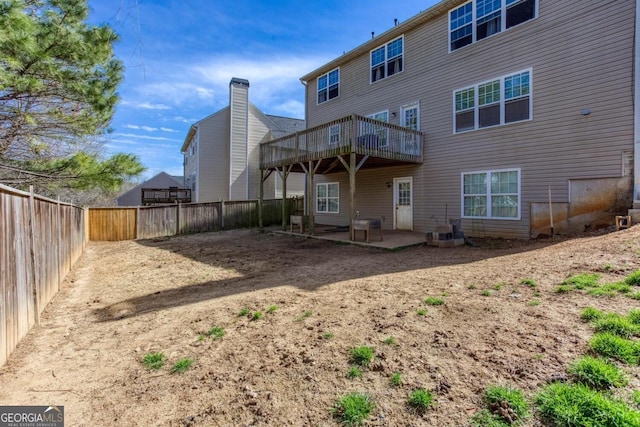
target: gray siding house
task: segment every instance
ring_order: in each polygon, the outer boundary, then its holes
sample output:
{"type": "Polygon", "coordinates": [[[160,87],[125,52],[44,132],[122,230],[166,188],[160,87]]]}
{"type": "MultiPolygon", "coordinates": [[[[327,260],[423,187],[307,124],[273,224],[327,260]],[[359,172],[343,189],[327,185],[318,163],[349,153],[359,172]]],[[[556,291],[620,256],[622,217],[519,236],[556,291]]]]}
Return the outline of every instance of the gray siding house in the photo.
{"type": "MultiPolygon", "coordinates": [[[[260,194],[259,144],[284,135],[304,129],[304,120],[276,116],[266,115],[249,101],[249,81],[233,77],[230,83],[229,106],[191,125],[181,150],[184,156],[184,172],[187,188],[192,189],[192,202],[203,202],[258,199],[260,194]]],[[[264,198],[276,198],[282,195],[282,181],[279,174],[273,174],[264,181],[264,198]]],[[[293,174],[287,183],[286,196],[301,196],[304,192],[304,174],[293,174]]]]}
{"type": "Polygon", "coordinates": [[[152,188],[163,189],[176,188],[181,189],[185,188],[184,184],[184,180],[182,176],[172,176],[164,172],[160,172],[160,173],[127,191],[116,198],[116,206],[138,206],[142,205],[142,188],[152,188]]]}
{"type": "Polygon", "coordinates": [[[550,233],[552,221],[556,233],[573,233],[613,224],[616,215],[625,215],[638,198],[640,164],[633,140],[638,140],[638,88],[636,81],[638,37],[636,33],[637,0],[586,1],[582,0],[445,0],[302,77],[306,93],[306,130],[301,134],[263,144],[261,166],[266,170],[286,166],[309,174],[307,213],[314,215],[317,223],[348,225],[352,218],[384,218],[383,228],[430,232],[453,219],[460,220],[465,235],[478,237],[531,238],[550,233]]]}

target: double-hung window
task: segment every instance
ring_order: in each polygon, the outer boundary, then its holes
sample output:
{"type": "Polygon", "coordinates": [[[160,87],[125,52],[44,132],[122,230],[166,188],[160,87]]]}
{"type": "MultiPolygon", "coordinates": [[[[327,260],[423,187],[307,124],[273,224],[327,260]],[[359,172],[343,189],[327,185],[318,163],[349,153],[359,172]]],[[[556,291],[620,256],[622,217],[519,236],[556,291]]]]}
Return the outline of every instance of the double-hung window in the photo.
{"type": "Polygon", "coordinates": [[[526,70],[454,91],[454,133],[522,121],[530,120],[532,109],[531,78],[531,70],[526,70]]]}
{"type": "Polygon", "coordinates": [[[450,51],[452,51],[495,34],[532,19],[536,16],[536,0],[471,0],[449,12],[449,27],[450,51]]]}
{"type": "Polygon", "coordinates": [[[339,183],[320,183],[316,185],[316,213],[339,213],[339,183]]]}
{"type": "Polygon", "coordinates": [[[370,60],[371,58],[371,81],[372,83],[403,71],[403,44],[404,38],[402,36],[390,42],[371,51],[370,60]]]}
{"type": "Polygon", "coordinates": [[[339,68],[338,68],[317,78],[317,88],[318,92],[317,97],[317,103],[320,104],[335,98],[339,96],[339,89],[340,77],[339,68]]]}
{"type": "Polygon", "coordinates": [[[508,219],[515,220],[520,219],[520,169],[509,169],[505,170],[496,170],[462,173],[462,217],[467,218],[502,219],[508,219]]]}

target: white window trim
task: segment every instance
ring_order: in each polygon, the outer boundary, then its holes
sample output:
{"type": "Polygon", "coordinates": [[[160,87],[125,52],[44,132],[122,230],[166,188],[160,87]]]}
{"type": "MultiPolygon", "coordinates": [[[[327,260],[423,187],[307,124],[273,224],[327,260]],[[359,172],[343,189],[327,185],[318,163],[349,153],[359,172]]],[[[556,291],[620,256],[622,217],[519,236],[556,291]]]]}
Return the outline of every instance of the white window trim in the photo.
{"type": "Polygon", "coordinates": [[[470,85],[458,88],[452,91],[453,127],[453,134],[459,134],[510,125],[529,122],[533,120],[533,95],[534,89],[532,68],[527,68],[506,74],[470,85]],[[529,72],[529,117],[528,119],[505,123],[505,87],[504,82],[505,78],[525,72],[529,72]],[[479,127],[479,86],[496,80],[500,80],[500,123],[492,126],[479,127]],[[474,128],[458,131],[456,129],[456,93],[469,88],[474,88],[474,128]]]}
{"type": "Polygon", "coordinates": [[[522,177],[521,168],[507,168],[503,169],[499,169],[483,170],[462,172],[460,180],[461,202],[461,218],[468,219],[482,219],[493,220],[516,221],[521,220],[522,192],[521,194],[522,177]],[[504,172],[513,172],[514,170],[518,175],[518,185],[517,196],[518,198],[517,213],[516,217],[495,217],[491,215],[491,198],[492,194],[490,191],[491,182],[490,177],[491,173],[504,172]],[[468,216],[464,215],[464,199],[465,195],[464,190],[464,175],[487,174],[487,211],[488,215],[483,217],[475,216],[468,216]]]}
{"type": "MultiPolygon", "coordinates": [[[[476,27],[477,27],[476,4],[476,0],[470,0],[453,8],[448,11],[448,52],[451,53],[472,45],[480,41],[487,39],[511,29],[512,28],[506,29],[506,12],[507,6],[505,0],[502,0],[501,9],[501,30],[480,40],[477,40],[476,27]],[[468,3],[472,3],[472,42],[468,45],[452,50],[451,47],[451,37],[452,33],[451,28],[451,12],[468,4],[468,3]]],[[[535,4],[534,17],[530,20],[525,22],[533,21],[539,17],[539,6],[540,0],[535,0],[535,4]]],[[[520,25],[516,25],[513,29],[520,25]]]]}
{"type": "Polygon", "coordinates": [[[394,76],[403,73],[405,68],[405,45],[404,34],[374,48],[369,51],[369,80],[370,84],[374,84],[377,82],[385,80],[390,77],[387,72],[387,67],[389,60],[387,53],[388,45],[398,40],[398,39],[402,39],[402,71],[397,72],[392,75],[394,76]],[[375,81],[372,80],[372,70],[373,66],[371,58],[371,53],[376,50],[380,49],[380,48],[384,47],[385,51],[385,59],[384,63],[385,69],[385,77],[378,79],[375,81]]]}
{"type": "Polygon", "coordinates": [[[410,103],[402,105],[400,108],[401,113],[400,116],[400,121],[401,119],[400,125],[405,128],[406,118],[406,111],[409,110],[413,109],[417,109],[417,128],[416,130],[420,131],[420,103],[419,101],[415,101],[410,103]]]}
{"type": "MultiPolygon", "coordinates": [[[[325,183],[316,183],[315,194],[315,205],[314,209],[317,214],[340,214],[340,189],[339,182],[327,182],[325,183]],[[338,199],[338,209],[335,213],[328,210],[326,211],[318,211],[318,186],[327,186],[327,200],[329,199],[328,194],[329,194],[328,189],[329,185],[336,185],[338,190],[337,201],[338,199]]],[[[327,210],[329,205],[327,202],[327,210]]]]}
{"type": "Polygon", "coordinates": [[[340,67],[337,67],[321,75],[316,78],[316,84],[315,97],[316,105],[321,105],[326,103],[332,100],[339,98],[341,93],[340,86],[341,86],[340,67]],[[331,98],[328,97],[329,85],[329,74],[337,70],[338,72],[338,96],[331,98]],[[318,87],[319,79],[325,76],[327,77],[327,100],[322,102],[318,102],[318,94],[319,92],[318,87]]]}

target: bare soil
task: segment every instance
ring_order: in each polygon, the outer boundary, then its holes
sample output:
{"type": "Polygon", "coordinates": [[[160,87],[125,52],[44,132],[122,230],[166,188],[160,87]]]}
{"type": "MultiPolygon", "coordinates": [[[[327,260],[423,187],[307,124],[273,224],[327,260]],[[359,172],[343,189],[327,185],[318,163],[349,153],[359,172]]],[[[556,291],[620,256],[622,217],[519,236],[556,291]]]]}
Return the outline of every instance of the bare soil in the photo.
{"type": "MultiPolygon", "coordinates": [[[[582,292],[555,293],[556,286],[570,275],[586,272],[600,272],[604,282],[617,282],[640,267],[640,226],[617,232],[607,230],[579,237],[531,241],[483,240],[478,247],[439,248],[420,246],[392,252],[254,230],[231,231],[144,241],[92,242],[40,320],[0,371],[0,405],[65,405],[67,426],[209,425],[214,426],[331,426],[340,423],[330,414],[337,398],[353,390],[369,393],[377,405],[367,426],[463,426],[482,405],[482,391],[490,384],[515,385],[531,396],[552,377],[564,374],[569,362],[588,352],[588,341],[594,331],[578,317],[586,306],[623,313],[640,304],[627,296],[595,297],[582,292]],[[360,379],[347,379],[350,347],[374,346],[376,358],[360,379]],[[407,408],[406,397],[419,386],[435,392],[436,406],[422,415],[407,408]],[[156,372],[146,369],[140,361],[148,351],[165,353],[169,363],[156,372]],[[185,374],[170,373],[171,364],[187,356],[195,362],[185,374]],[[214,325],[225,328],[223,339],[199,338],[214,325]],[[259,321],[237,315],[243,308],[263,313],[259,321]],[[423,302],[426,297],[443,297],[445,305],[428,307],[423,302]],[[405,383],[400,387],[389,386],[389,377],[399,371],[405,383]],[[520,284],[525,277],[535,280],[536,288],[520,284]],[[394,337],[396,345],[382,343],[387,337],[394,337]],[[276,312],[266,313],[271,305],[277,306],[276,312]]],[[[639,388],[638,371],[631,371],[631,388],[639,388]]],[[[541,425],[534,417],[525,426],[541,425]]]]}

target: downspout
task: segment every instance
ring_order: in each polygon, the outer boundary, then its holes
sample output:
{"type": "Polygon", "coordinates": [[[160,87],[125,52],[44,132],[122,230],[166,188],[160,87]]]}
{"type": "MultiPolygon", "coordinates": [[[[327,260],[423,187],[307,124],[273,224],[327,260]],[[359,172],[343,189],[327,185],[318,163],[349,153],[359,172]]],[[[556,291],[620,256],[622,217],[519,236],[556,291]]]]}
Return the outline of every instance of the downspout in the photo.
{"type": "Polygon", "coordinates": [[[634,51],[634,79],[633,81],[634,87],[633,91],[634,101],[634,186],[633,193],[634,209],[640,204],[640,12],[640,0],[636,0],[635,9],[635,28],[634,51]]]}
{"type": "MultiPolygon", "coordinates": [[[[305,173],[303,203],[303,215],[310,215],[307,208],[308,192],[307,193],[308,186],[308,182],[309,177],[307,173],[305,173]]],[[[300,82],[301,82],[305,88],[305,117],[304,115],[305,123],[305,130],[308,126],[308,108],[306,108],[308,97],[308,83],[300,78],[300,82]]]]}

